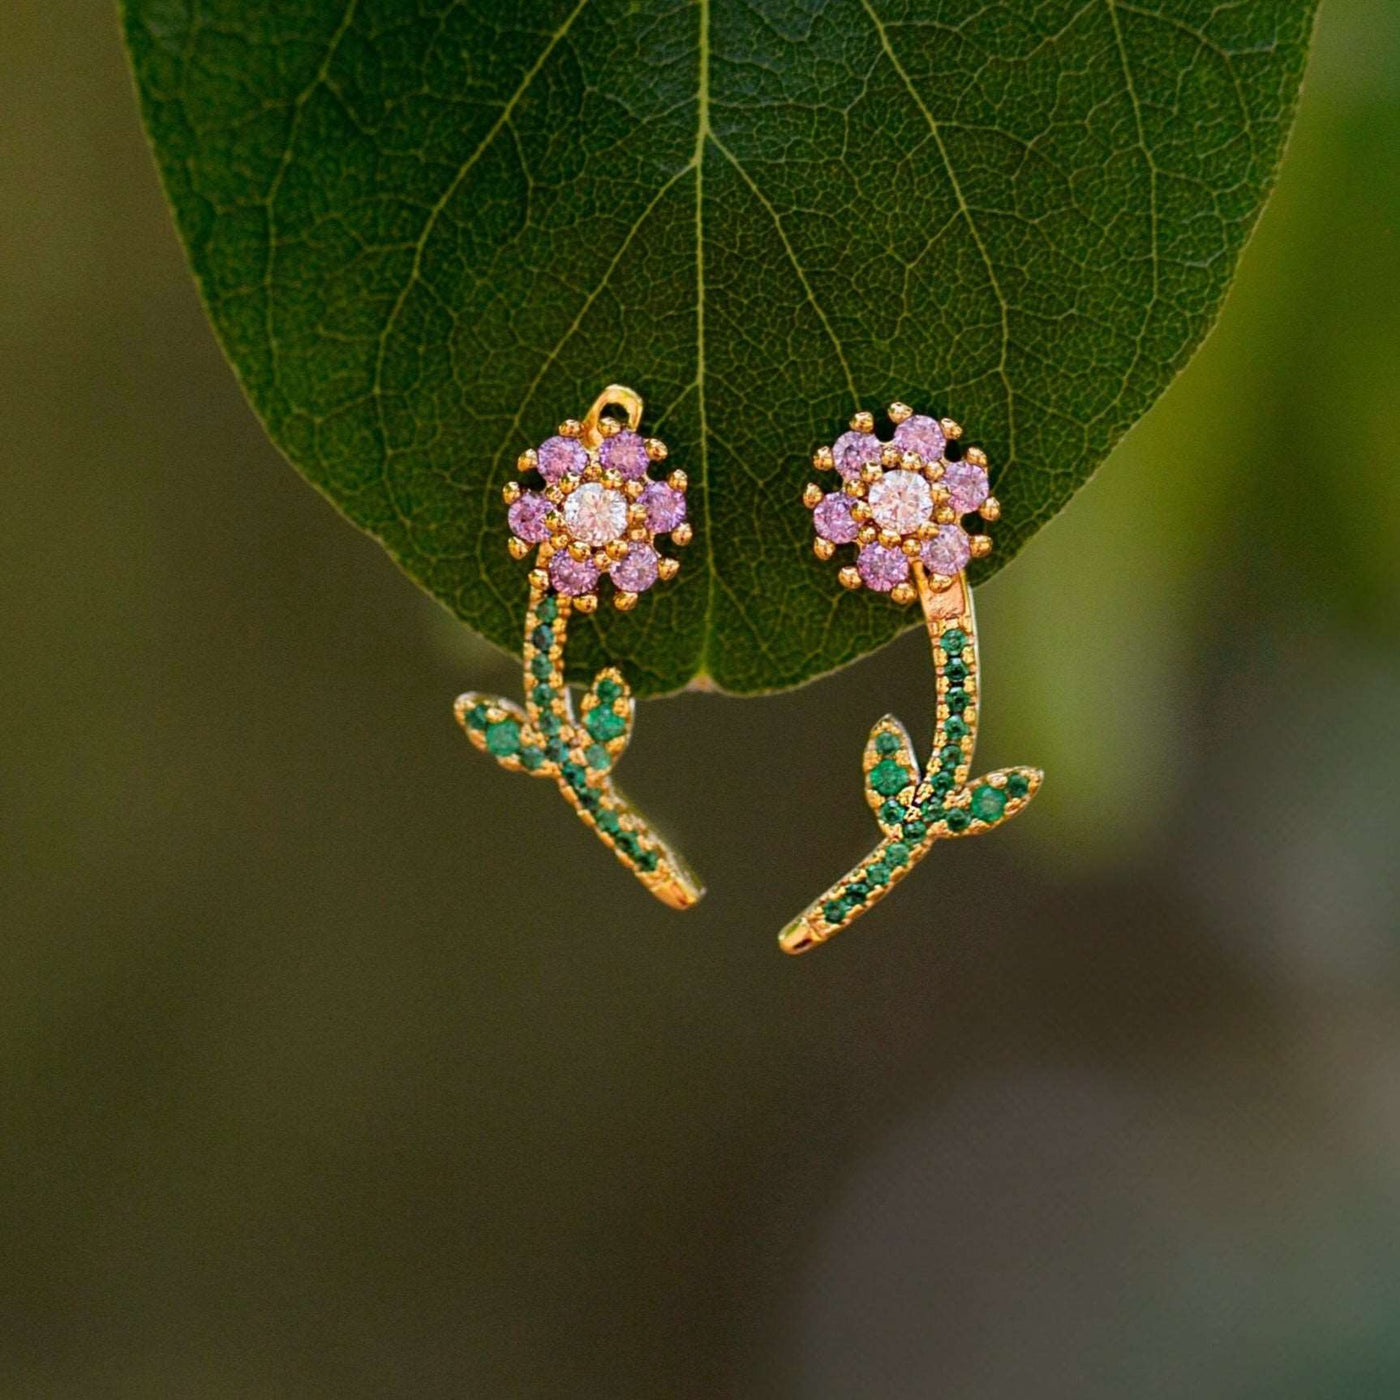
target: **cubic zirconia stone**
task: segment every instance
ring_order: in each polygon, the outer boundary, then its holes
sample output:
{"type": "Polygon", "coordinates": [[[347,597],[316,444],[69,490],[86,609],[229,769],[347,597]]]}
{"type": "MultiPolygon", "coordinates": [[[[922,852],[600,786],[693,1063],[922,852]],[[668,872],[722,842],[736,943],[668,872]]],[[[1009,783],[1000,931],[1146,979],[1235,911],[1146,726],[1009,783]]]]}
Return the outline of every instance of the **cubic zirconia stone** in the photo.
{"type": "Polygon", "coordinates": [[[921,549],[921,558],[926,569],[933,573],[954,577],[965,567],[970,558],[970,544],[967,534],[957,525],[942,525],[935,537],[924,542],[921,549]]]}
{"type": "Polygon", "coordinates": [[[566,499],[563,510],[566,525],[573,538],[593,546],[602,546],[622,536],[627,526],[627,499],[621,492],[593,482],[578,487],[566,499]]]}
{"type": "Polygon", "coordinates": [[[908,578],[909,562],[901,550],[877,544],[864,546],[857,559],[857,569],[864,585],[874,591],[887,592],[908,578]]]}
{"type": "Polygon", "coordinates": [[[938,421],[926,415],[913,415],[897,426],[894,433],[893,442],[903,451],[915,452],[927,463],[933,463],[940,458],[946,444],[945,436],[938,421]]]}
{"type": "Polygon", "coordinates": [[[508,509],[508,525],[514,535],[530,543],[540,543],[550,536],[545,520],[553,506],[541,493],[526,491],[508,509]]]}
{"type": "Polygon", "coordinates": [[[904,536],[912,533],[932,516],[933,504],[931,488],[925,478],[917,472],[905,470],[888,471],[869,489],[868,499],[876,524],[904,536]]]}
{"type": "Polygon", "coordinates": [[[851,514],[852,500],[840,491],[825,495],[813,511],[814,527],[819,536],[835,544],[846,544],[855,540],[859,531],[859,525],[851,514]]]}
{"type": "Polygon", "coordinates": [[[841,435],[833,445],[832,452],[837,471],[846,480],[858,479],[864,466],[874,462],[878,462],[883,445],[872,433],[863,433],[852,430],[841,435]]]}
{"type": "Polygon", "coordinates": [[[520,748],[520,726],[515,720],[506,720],[489,725],[485,734],[486,747],[494,756],[503,757],[514,753],[520,748]]]}
{"type": "Polygon", "coordinates": [[[686,520],[687,511],[685,495],[663,482],[653,482],[644,488],[638,499],[646,511],[648,528],[655,533],[670,532],[686,520]]]}
{"type": "Polygon", "coordinates": [[[868,778],[871,789],[883,797],[892,797],[908,785],[911,780],[907,769],[892,759],[883,759],[871,769],[868,778]]]}
{"type": "Polygon", "coordinates": [[[553,484],[566,474],[580,474],[587,464],[587,452],[581,443],[575,439],[557,435],[549,438],[538,447],[537,452],[538,469],[547,481],[553,484]]]}
{"type": "Polygon", "coordinates": [[[645,476],[650,460],[646,451],[644,439],[637,433],[629,429],[623,429],[611,437],[604,439],[599,450],[600,461],[605,468],[618,471],[625,479],[639,479],[645,476]]]}
{"type": "Polygon", "coordinates": [[[600,706],[590,711],[584,722],[585,726],[592,737],[601,742],[606,742],[621,736],[626,730],[626,718],[600,706]]]}
{"type": "Polygon", "coordinates": [[[551,584],[561,594],[568,596],[577,596],[591,592],[596,586],[599,572],[591,560],[576,561],[564,550],[550,557],[548,569],[551,584]]]}
{"type": "Polygon", "coordinates": [[[941,482],[949,489],[949,504],[960,515],[975,511],[985,502],[989,493],[988,475],[985,469],[965,461],[958,461],[947,465],[941,482]]]}
{"type": "Polygon", "coordinates": [[[630,544],[626,556],[614,564],[610,572],[615,587],[626,592],[639,593],[648,589],[657,581],[659,556],[649,544],[635,542],[630,544]]]}

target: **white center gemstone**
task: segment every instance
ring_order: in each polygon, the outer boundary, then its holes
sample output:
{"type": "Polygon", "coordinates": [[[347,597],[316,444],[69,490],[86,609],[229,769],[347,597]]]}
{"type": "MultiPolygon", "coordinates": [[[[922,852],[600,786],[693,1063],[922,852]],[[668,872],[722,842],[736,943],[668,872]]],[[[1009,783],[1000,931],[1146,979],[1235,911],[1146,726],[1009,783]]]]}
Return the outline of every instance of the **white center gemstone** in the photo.
{"type": "Polygon", "coordinates": [[[933,508],[932,492],[926,479],[917,472],[906,470],[887,471],[869,490],[868,500],[873,517],[879,526],[902,535],[910,534],[931,517],[933,508]]]}
{"type": "Polygon", "coordinates": [[[622,492],[594,483],[588,483],[578,487],[567,498],[563,507],[565,523],[571,535],[577,540],[595,546],[602,546],[622,536],[627,525],[628,511],[627,501],[622,492]]]}

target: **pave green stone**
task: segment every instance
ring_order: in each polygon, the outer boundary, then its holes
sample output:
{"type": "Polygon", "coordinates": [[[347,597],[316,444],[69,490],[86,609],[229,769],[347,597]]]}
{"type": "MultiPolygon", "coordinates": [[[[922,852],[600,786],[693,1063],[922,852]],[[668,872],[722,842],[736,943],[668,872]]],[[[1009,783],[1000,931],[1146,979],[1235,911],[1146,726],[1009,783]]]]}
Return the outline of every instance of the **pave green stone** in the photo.
{"type": "Polygon", "coordinates": [[[968,724],[961,716],[950,716],[944,727],[947,738],[956,741],[967,737],[970,731],[968,724]]]}
{"type": "Polygon", "coordinates": [[[541,651],[548,651],[554,643],[554,636],[553,629],[547,625],[536,627],[531,635],[531,640],[534,646],[541,651]]]}
{"type": "Polygon", "coordinates": [[[654,871],[659,863],[659,857],[655,852],[648,850],[643,850],[636,856],[636,863],[639,869],[648,872],[654,871]]]}
{"type": "Polygon", "coordinates": [[[534,703],[539,706],[548,706],[554,698],[554,691],[550,685],[542,683],[534,686],[531,692],[531,697],[534,703]]]}
{"type": "Polygon", "coordinates": [[[547,655],[540,653],[531,660],[530,669],[532,676],[539,680],[549,680],[554,670],[553,664],[547,655]]]}
{"type": "Polygon", "coordinates": [[[611,756],[606,748],[602,744],[593,743],[585,751],[585,758],[589,767],[596,770],[603,770],[609,768],[611,764],[611,756]]]}
{"type": "Polygon", "coordinates": [[[877,736],[874,746],[877,753],[883,756],[891,756],[900,752],[902,747],[901,741],[895,733],[888,731],[884,731],[877,736]]]}
{"type": "Polygon", "coordinates": [[[927,827],[923,820],[908,820],[903,823],[902,832],[907,839],[913,841],[921,841],[927,832],[927,827]]]}
{"type": "Polygon", "coordinates": [[[885,797],[892,797],[910,783],[910,776],[907,769],[892,759],[883,759],[872,768],[868,776],[869,785],[878,794],[885,797]]]}
{"type": "Polygon", "coordinates": [[[470,728],[483,732],[488,726],[488,706],[479,703],[468,712],[467,721],[470,728]]]}
{"type": "Polygon", "coordinates": [[[874,862],[866,868],[865,876],[870,885],[877,887],[888,883],[890,875],[890,868],[885,862],[874,862]]]}
{"type": "Polygon", "coordinates": [[[968,674],[968,667],[962,660],[954,658],[949,660],[945,665],[944,672],[950,682],[959,683],[966,679],[968,674]]]}
{"type": "Polygon", "coordinates": [[[953,774],[947,771],[939,771],[930,781],[930,786],[932,793],[935,797],[944,797],[955,787],[955,779],[953,774]]]}
{"type": "Polygon", "coordinates": [[[545,760],[545,754],[543,750],[537,747],[531,746],[520,749],[519,757],[522,764],[528,771],[536,771],[542,766],[545,760]]]}
{"type": "Polygon", "coordinates": [[[878,810],[878,815],[882,823],[886,825],[893,825],[899,822],[903,814],[904,806],[892,797],[883,802],[878,810]]]}
{"type": "Polygon", "coordinates": [[[543,713],[537,721],[540,731],[547,736],[553,736],[558,734],[562,727],[562,721],[558,715],[553,713],[543,713]]]}
{"type": "Polygon", "coordinates": [[[966,810],[959,808],[953,808],[947,812],[945,819],[948,829],[954,833],[966,830],[970,824],[970,818],[966,810]]]}
{"type": "Polygon", "coordinates": [[[870,892],[870,886],[862,880],[856,880],[846,886],[844,892],[847,898],[856,903],[862,902],[870,892]]]}
{"type": "Polygon", "coordinates": [[[951,714],[960,716],[969,704],[969,697],[966,691],[960,688],[953,688],[948,691],[945,697],[945,701],[951,714]]]}
{"type": "Polygon", "coordinates": [[[885,860],[891,867],[899,867],[905,864],[909,858],[910,850],[909,846],[903,842],[894,842],[886,848],[885,860]]]}
{"type": "Polygon", "coordinates": [[[604,678],[596,683],[595,692],[601,702],[605,705],[610,705],[624,694],[624,688],[619,682],[611,678],[604,678]]]}
{"type": "Polygon", "coordinates": [[[1013,774],[1008,777],[1005,790],[1011,798],[1024,798],[1030,790],[1030,782],[1023,774],[1013,774]]]}
{"type": "Polygon", "coordinates": [[[561,770],[564,779],[575,789],[583,789],[587,784],[586,771],[582,765],[572,760],[563,764],[561,770]]]}
{"type": "Polygon", "coordinates": [[[504,757],[516,753],[520,747],[520,725],[514,720],[507,720],[489,724],[485,734],[485,740],[488,751],[498,757],[504,757]]]}
{"type": "Polygon", "coordinates": [[[616,837],[621,831],[621,824],[620,819],[616,812],[605,809],[597,815],[596,825],[607,834],[616,837]]]}
{"type": "Polygon", "coordinates": [[[551,623],[558,617],[558,609],[555,600],[551,598],[544,598],[536,608],[536,618],[542,623],[551,623]]]}
{"type": "Polygon", "coordinates": [[[978,819],[988,822],[996,821],[1002,816],[1008,798],[1004,791],[989,785],[981,785],[973,790],[970,801],[971,814],[978,819]]]}
{"type": "Polygon", "coordinates": [[[585,726],[590,734],[597,740],[604,742],[620,737],[626,730],[626,717],[614,713],[603,705],[599,705],[590,711],[585,720],[585,726]]]}
{"type": "Polygon", "coordinates": [[[967,639],[965,634],[961,629],[954,627],[943,632],[940,638],[940,643],[946,653],[951,657],[960,654],[966,645],[967,639]]]}
{"type": "Polygon", "coordinates": [[[940,752],[940,759],[945,768],[954,769],[963,762],[963,753],[960,745],[951,744],[944,747],[940,752]]]}
{"type": "Polygon", "coordinates": [[[845,898],[839,897],[828,901],[823,905],[822,912],[823,917],[828,924],[837,925],[843,921],[853,906],[845,898]]]}

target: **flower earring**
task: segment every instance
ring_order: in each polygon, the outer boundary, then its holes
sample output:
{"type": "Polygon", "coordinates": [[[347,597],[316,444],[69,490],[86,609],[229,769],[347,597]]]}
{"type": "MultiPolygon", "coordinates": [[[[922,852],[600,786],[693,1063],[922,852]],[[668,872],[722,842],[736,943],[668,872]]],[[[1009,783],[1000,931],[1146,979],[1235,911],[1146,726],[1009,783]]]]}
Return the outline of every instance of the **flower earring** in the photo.
{"type": "Polygon", "coordinates": [[[522,560],[537,547],[524,626],[525,706],[471,691],[457,698],[456,714],[472,743],[508,769],[554,779],[579,816],[658,899],[677,910],[692,906],[705,891],[685,865],[613,785],[611,772],[629,742],[636,708],[627,682],[615,666],[600,671],[582,700],[578,718],[565,680],[564,651],[571,615],[595,612],[602,578],[609,579],[613,606],[625,613],[653,584],[675,577],[680,561],[660,555],[655,542],[663,534],[682,547],[692,538],[686,515],[686,474],[674,470],[662,481],[649,473],[668,456],[664,442],[639,435],[643,404],[639,394],[615,384],[601,393],[583,421],[565,421],[554,436],[520,456],[518,467],[534,484],[509,483],[505,488],[512,557],[522,560]],[[602,414],[610,404],[624,409],[626,422],[602,414]]]}
{"type": "Polygon", "coordinates": [[[1019,813],[1038,791],[1044,774],[1030,767],[1006,768],[969,781],[980,702],[972,596],[964,571],[970,559],[990,552],[990,538],[964,531],[959,520],[974,511],[989,523],[999,518],[1000,506],[990,494],[985,453],[961,446],[962,428],[950,419],[934,420],[896,402],[887,411],[895,430],[889,443],[878,440],[870,413],[858,413],[832,446],[819,448],[813,459],[818,470],[837,470],[843,487],[829,493],[812,483],[803,497],[813,514],[816,556],[828,561],[840,546],[858,545],[855,563],[841,568],[838,576],[844,587],[886,593],[899,605],[920,601],[933,651],[937,693],[935,738],[927,769],[921,774],[908,733],[897,719],[886,714],[872,729],[863,760],[866,800],[885,836],[866,859],[826,891],[781,933],[780,946],[788,953],[804,953],[839,932],[885,896],[942,838],[985,833],[1019,813]]]}

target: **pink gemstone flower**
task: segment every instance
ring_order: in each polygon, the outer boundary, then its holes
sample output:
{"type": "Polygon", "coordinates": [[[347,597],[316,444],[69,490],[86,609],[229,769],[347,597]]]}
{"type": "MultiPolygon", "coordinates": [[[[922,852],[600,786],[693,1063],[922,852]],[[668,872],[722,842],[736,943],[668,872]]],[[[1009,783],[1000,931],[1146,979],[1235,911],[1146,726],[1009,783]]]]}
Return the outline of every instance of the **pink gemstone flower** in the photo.
{"type": "Polygon", "coordinates": [[[923,587],[949,587],[972,560],[991,549],[986,535],[970,535],[958,521],[975,510],[987,521],[997,519],[1000,507],[990,495],[985,455],[978,448],[949,447],[962,437],[959,426],[893,403],[888,412],[895,429],[887,442],[876,435],[871,414],[857,414],[850,429],[814,456],[817,468],[835,468],[844,483],[830,492],[811,484],[805,498],[812,510],[818,558],[830,559],[838,546],[857,545],[855,560],[840,569],[840,580],[846,587],[888,593],[899,603],[911,602],[923,587]]]}
{"type": "Polygon", "coordinates": [[[581,600],[579,607],[592,607],[602,578],[611,578],[614,602],[626,608],[659,580],[674,577],[679,562],[663,556],[656,547],[659,537],[668,536],[674,545],[689,543],[685,473],[672,471],[665,479],[653,478],[649,469],[665,460],[665,444],[605,421],[595,424],[565,424],[562,430],[522,456],[518,465],[527,478],[527,489],[515,482],[505,487],[512,554],[521,559],[535,546],[549,587],[559,594],[581,600]],[[528,486],[535,472],[544,482],[528,486]]]}

